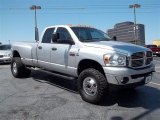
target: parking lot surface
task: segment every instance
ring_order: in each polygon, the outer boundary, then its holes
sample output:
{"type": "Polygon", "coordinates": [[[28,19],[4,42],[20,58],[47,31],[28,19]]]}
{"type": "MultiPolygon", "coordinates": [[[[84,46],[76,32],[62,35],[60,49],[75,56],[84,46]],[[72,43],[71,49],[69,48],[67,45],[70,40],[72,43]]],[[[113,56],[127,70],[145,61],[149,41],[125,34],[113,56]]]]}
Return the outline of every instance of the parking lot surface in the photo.
{"type": "Polygon", "coordinates": [[[144,86],[140,87],[133,91],[125,90],[120,91],[116,90],[111,92],[99,105],[94,105],[83,101],[77,91],[76,84],[76,79],[68,79],[54,75],[38,70],[32,71],[32,74],[27,78],[18,79],[13,77],[11,74],[9,65],[0,65],[0,120],[159,120],[160,118],[160,59],[155,56],[154,61],[156,68],[156,72],[154,73],[152,82],[144,86]]]}

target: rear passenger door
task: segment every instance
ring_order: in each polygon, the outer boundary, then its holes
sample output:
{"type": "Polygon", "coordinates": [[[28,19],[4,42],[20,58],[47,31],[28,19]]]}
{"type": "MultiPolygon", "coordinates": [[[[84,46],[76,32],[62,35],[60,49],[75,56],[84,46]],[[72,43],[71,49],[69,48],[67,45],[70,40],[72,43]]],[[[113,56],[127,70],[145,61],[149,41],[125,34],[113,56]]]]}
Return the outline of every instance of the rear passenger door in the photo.
{"type": "Polygon", "coordinates": [[[41,43],[38,44],[37,49],[37,54],[39,67],[42,67],[48,69],[50,68],[50,61],[51,63],[50,59],[51,61],[50,57],[51,53],[50,55],[52,44],[51,46],[51,41],[53,33],[55,29],[56,28],[48,28],[45,32],[42,39],[41,43]]]}

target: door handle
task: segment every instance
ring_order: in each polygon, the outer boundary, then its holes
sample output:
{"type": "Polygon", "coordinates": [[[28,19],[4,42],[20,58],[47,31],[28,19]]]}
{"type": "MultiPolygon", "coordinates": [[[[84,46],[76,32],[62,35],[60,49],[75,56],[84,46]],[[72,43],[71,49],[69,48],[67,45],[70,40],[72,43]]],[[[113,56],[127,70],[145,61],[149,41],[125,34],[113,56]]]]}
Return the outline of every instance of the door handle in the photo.
{"type": "Polygon", "coordinates": [[[42,49],[42,46],[38,46],[38,49],[42,49]]]}
{"type": "Polygon", "coordinates": [[[58,49],[54,47],[51,49],[55,51],[58,49]]]}

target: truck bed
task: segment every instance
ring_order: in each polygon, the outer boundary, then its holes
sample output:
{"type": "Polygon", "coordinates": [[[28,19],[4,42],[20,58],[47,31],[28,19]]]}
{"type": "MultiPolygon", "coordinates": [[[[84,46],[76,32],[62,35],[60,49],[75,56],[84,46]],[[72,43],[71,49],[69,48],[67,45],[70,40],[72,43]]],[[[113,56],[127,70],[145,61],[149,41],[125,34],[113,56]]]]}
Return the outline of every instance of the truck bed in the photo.
{"type": "Polygon", "coordinates": [[[20,55],[22,62],[26,64],[25,65],[33,66],[37,66],[38,65],[37,62],[37,57],[36,52],[37,54],[36,50],[37,52],[37,47],[38,43],[36,42],[16,42],[16,43],[12,45],[12,53],[14,49],[14,51],[18,51],[20,55]]]}

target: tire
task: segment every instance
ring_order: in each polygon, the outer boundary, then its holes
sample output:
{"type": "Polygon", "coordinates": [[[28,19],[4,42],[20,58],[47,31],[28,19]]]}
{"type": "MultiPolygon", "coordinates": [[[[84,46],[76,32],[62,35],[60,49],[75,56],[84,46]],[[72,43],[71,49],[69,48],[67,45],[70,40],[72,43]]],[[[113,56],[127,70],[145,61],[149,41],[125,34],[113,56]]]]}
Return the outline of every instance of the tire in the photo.
{"type": "Polygon", "coordinates": [[[11,62],[11,71],[13,76],[17,78],[28,77],[30,75],[31,71],[32,70],[27,69],[23,63],[22,63],[20,58],[18,57],[14,57],[11,62]]]}
{"type": "Polygon", "coordinates": [[[90,103],[97,104],[101,101],[108,91],[108,85],[107,81],[105,77],[102,73],[95,69],[91,68],[90,68],[88,69],[87,69],[81,72],[78,79],[78,89],[81,96],[83,100],[90,103]]]}

